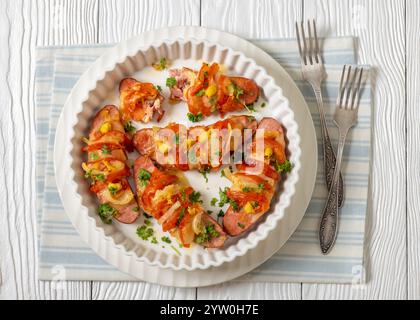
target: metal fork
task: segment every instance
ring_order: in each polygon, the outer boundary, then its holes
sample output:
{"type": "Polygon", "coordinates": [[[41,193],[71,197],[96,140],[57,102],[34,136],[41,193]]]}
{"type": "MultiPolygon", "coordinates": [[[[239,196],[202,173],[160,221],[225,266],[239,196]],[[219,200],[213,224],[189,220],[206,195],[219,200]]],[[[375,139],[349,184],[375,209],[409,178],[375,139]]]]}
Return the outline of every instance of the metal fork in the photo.
{"type": "MultiPolygon", "coordinates": [[[[303,20],[300,24],[296,21],[296,29],[297,39],[301,61],[303,79],[309,82],[315,94],[320,117],[324,160],[324,172],[328,190],[331,190],[331,188],[336,161],[336,156],[332,147],[326,123],[321,90],[321,84],[326,75],[322,59],[320,55],[315,23],[315,20],[312,21],[313,27],[313,35],[312,37],[311,23],[308,19],[308,38],[305,37],[304,25],[303,20]]],[[[343,180],[340,172],[339,189],[339,207],[341,208],[343,204],[344,194],[343,180]]]]}
{"type": "Polygon", "coordinates": [[[334,173],[332,184],[322,216],[320,225],[319,236],[321,249],[323,254],[328,254],[334,245],[337,234],[338,224],[338,192],[339,174],[341,166],[341,162],[346,138],[349,129],[357,123],[357,118],[360,95],[360,89],[363,69],[357,66],[352,73],[352,67],[345,65],[343,68],[340,84],[339,94],[337,99],[336,108],[334,116],[334,122],[337,126],[339,130],[339,138],[337,156],[336,167],[334,173]]]}

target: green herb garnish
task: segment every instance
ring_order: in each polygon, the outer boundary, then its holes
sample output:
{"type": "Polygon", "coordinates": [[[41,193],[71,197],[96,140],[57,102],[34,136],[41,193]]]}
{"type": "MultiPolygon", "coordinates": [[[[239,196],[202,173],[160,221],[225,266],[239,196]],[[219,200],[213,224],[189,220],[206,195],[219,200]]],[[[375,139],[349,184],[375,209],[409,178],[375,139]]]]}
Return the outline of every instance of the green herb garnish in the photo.
{"type": "Polygon", "coordinates": [[[259,183],[258,185],[258,189],[261,190],[265,189],[265,183],[259,183]]]}
{"type": "Polygon", "coordinates": [[[217,216],[218,218],[223,217],[225,216],[225,212],[222,210],[220,210],[217,216]]]}
{"type": "Polygon", "coordinates": [[[184,208],[186,207],[182,208],[180,213],[178,217],[177,224],[178,227],[183,218],[185,214],[186,208],[184,208]]]}
{"type": "Polygon", "coordinates": [[[189,200],[193,203],[202,203],[204,202],[200,199],[201,195],[200,192],[193,191],[189,196],[189,200]]]}
{"type": "Polygon", "coordinates": [[[147,226],[149,226],[153,223],[149,220],[144,220],[144,224],[147,226]]]}
{"type": "Polygon", "coordinates": [[[241,190],[246,193],[247,193],[252,191],[252,188],[248,187],[245,187],[241,190]]]}
{"type": "Polygon", "coordinates": [[[98,154],[95,152],[94,152],[90,154],[92,160],[94,160],[94,161],[99,159],[98,154]]]}
{"type": "Polygon", "coordinates": [[[180,254],[179,250],[177,250],[173,245],[169,246],[180,256],[181,256],[181,252],[180,254]]]}
{"type": "Polygon", "coordinates": [[[242,229],[246,228],[244,227],[246,226],[239,222],[237,223],[238,227],[240,227],[242,229]]]}
{"type": "Polygon", "coordinates": [[[129,133],[133,133],[136,129],[133,125],[131,121],[127,121],[124,125],[124,128],[125,132],[129,133]]]}
{"type": "Polygon", "coordinates": [[[265,104],[267,103],[263,102],[260,107],[263,108],[267,105],[265,104]]]}
{"type": "Polygon", "coordinates": [[[202,117],[202,113],[198,113],[197,115],[191,114],[193,113],[188,113],[187,115],[188,119],[192,122],[197,122],[201,121],[203,116],[202,117]]]}
{"type": "Polygon", "coordinates": [[[103,145],[101,149],[101,152],[104,154],[110,154],[111,152],[111,151],[107,145],[103,145]]]}
{"type": "Polygon", "coordinates": [[[113,195],[116,195],[117,191],[118,193],[118,188],[114,186],[110,185],[112,186],[108,186],[108,188],[109,192],[113,195]]]}
{"type": "Polygon", "coordinates": [[[156,238],[157,237],[153,237],[151,241],[152,244],[157,244],[158,242],[156,238]]]}
{"type": "Polygon", "coordinates": [[[162,92],[162,89],[160,85],[156,85],[156,89],[160,92],[162,92]]]}
{"type": "Polygon", "coordinates": [[[154,232],[155,231],[151,228],[146,227],[148,226],[142,225],[144,226],[139,226],[136,231],[137,235],[143,240],[147,240],[151,237],[153,236],[154,232]]]}
{"type": "Polygon", "coordinates": [[[255,108],[253,103],[245,105],[245,108],[250,112],[255,112],[255,108]]]}
{"type": "Polygon", "coordinates": [[[286,173],[291,171],[293,167],[293,166],[288,159],[284,163],[280,164],[276,161],[276,163],[274,165],[275,170],[279,173],[286,173]]]}
{"type": "Polygon", "coordinates": [[[207,166],[205,167],[199,171],[203,176],[206,181],[206,183],[208,183],[208,179],[207,174],[210,173],[211,169],[211,168],[207,166]]]}
{"type": "Polygon", "coordinates": [[[208,242],[213,238],[215,238],[219,236],[220,235],[219,232],[216,231],[214,225],[212,224],[208,224],[201,233],[195,237],[195,242],[199,244],[206,243],[204,242],[208,242]]]}
{"type": "Polygon", "coordinates": [[[137,206],[133,208],[132,207],[132,211],[137,212],[139,211],[139,207],[137,206]]]}
{"type": "Polygon", "coordinates": [[[98,214],[102,221],[103,222],[106,224],[108,224],[112,223],[112,219],[117,212],[118,211],[109,205],[109,204],[105,203],[107,204],[102,204],[98,206],[98,214]]]}
{"type": "Polygon", "coordinates": [[[138,177],[140,184],[142,187],[147,186],[149,179],[150,181],[151,175],[148,171],[144,169],[140,169],[138,173],[138,177]]]}
{"type": "Polygon", "coordinates": [[[212,198],[211,203],[212,206],[215,206],[218,201],[218,199],[216,198],[212,198]]]}
{"type": "Polygon", "coordinates": [[[196,96],[201,97],[205,94],[205,89],[202,89],[196,93],[196,96]]]}
{"type": "Polygon", "coordinates": [[[239,206],[238,203],[234,200],[230,199],[227,195],[227,188],[228,190],[227,186],[223,191],[220,187],[219,190],[219,207],[223,207],[227,203],[231,205],[235,212],[239,210],[239,206]]]}
{"type": "Polygon", "coordinates": [[[161,240],[166,243],[170,244],[172,242],[170,238],[166,236],[162,236],[164,237],[161,237],[161,240]]]}
{"type": "Polygon", "coordinates": [[[170,88],[174,87],[177,83],[177,81],[175,77],[170,77],[166,79],[166,86],[170,88]]]}
{"type": "Polygon", "coordinates": [[[105,179],[105,175],[103,174],[98,174],[94,176],[94,179],[97,181],[104,181],[105,179]]]}

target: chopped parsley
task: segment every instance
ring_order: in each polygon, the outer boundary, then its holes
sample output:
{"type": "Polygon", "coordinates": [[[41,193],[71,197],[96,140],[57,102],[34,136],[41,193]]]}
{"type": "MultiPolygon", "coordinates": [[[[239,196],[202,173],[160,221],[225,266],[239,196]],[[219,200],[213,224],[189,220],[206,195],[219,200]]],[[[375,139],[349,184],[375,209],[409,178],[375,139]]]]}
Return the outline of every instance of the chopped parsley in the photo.
{"type": "Polygon", "coordinates": [[[291,171],[293,167],[293,166],[288,159],[284,163],[280,164],[276,161],[276,163],[274,165],[275,170],[279,173],[287,173],[291,171]]]}
{"type": "Polygon", "coordinates": [[[205,94],[205,89],[202,89],[196,93],[196,96],[201,97],[205,94]]]}
{"type": "Polygon", "coordinates": [[[245,187],[241,190],[246,193],[247,193],[252,191],[252,188],[248,187],[245,187]]]}
{"type": "Polygon", "coordinates": [[[185,189],[182,189],[181,194],[182,201],[185,201],[186,199],[186,194],[185,189]]]}
{"type": "Polygon", "coordinates": [[[177,224],[178,227],[181,222],[185,214],[186,209],[185,207],[183,208],[182,209],[178,217],[177,224]]]}
{"type": "Polygon", "coordinates": [[[234,95],[237,100],[239,100],[239,97],[244,93],[243,89],[238,86],[233,82],[231,84],[231,88],[229,88],[229,91],[234,95]]]}
{"type": "Polygon", "coordinates": [[[225,216],[225,212],[222,210],[220,210],[217,216],[218,219],[225,216]]]}
{"type": "Polygon", "coordinates": [[[226,193],[227,189],[226,187],[223,191],[220,187],[219,189],[219,207],[223,207],[226,203],[229,203],[229,199],[226,193]]]}
{"type": "Polygon", "coordinates": [[[240,227],[242,229],[246,228],[244,227],[246,226],[239,222],[237,223],[238,227],[240,227]]]}
{"type": "Polygon", "coordinates": [[[208,242],[213,238],[215,238],[219,236],[220,235],[219,232],[216,231],[214,225],[212,224],[208,224],[201,233],[195,237],[195,241],[197,244],[201,244],[207,242],[208,242]]]}
{"type": "Polygon", "coordinates": [[[237,202],[233,200],[229,199],[229,202],[235,212],[239,211],[239,206],[237,202]]]}
{"type": "Polygon", "coordinates": [[[155,70],[160,71],[161,71],[167,68],[168,64],[168,62],[166,58],[162,58],[158,61],[160,62],[155,63],[152,65],[155,70]]]}
{"type": "Polygon", "coordinates": [[[214,212],[210,210],[207,210],[206,213],[210,215],[214,212]]]}
{"type": "Polygon", "coordinates": [[[132,207],[132,211],[137,212],[139,211],[139,207],[137,206],[133,208],[132,207]]]}
{"type": "Polygon", "coordinates": [[[203,116],[202,113],[198,113],[197,115],[191,114],[193,113],[189,113],[188,112],[187,117],[191,122],[197,122],[201,121],[203,116]]]}
{"type": "Polygon", "coordinates": [[[111,152],[111,151],[107,145],[103,145],[101,149],[101,152],[104,154],[110,154],[111,152]]]}
{"type": "Polygon", "coordinates": [[[179,144],[179,136],[178,132],[175,136],[175,143],[178,144],[179,144]]]}
{"type": "Polygon", "coordinates": [[[98,160],[98,158],[99,158],[97,153],[95,152],[94,152],[90,154],[92,160],[98,160]]]}
{"type": "Polygon", "coordinates": [[[180,256],[181,256],[181,253],[178,251],[180,250],[178,250],[172,245],[170,246],[175,252],[176,253],[180,256]]]}
{"type": "Polygon", "coordinates": [[[109,192],[113,195],[117,195],[115,194],[117,193],[119,189],[117,187],[110,185],[112,186],[108,186],[108,188],[109,192]]]}
{"type": "Polygon", "coordinates": [[[117,212],[117,210],[110,206],[110,205],[106,203],[98,206],[98,214],[102,221],[103,222],[106,224],[108,224],[112,223],[112,219],[117,212]]]}
{"type": "Polygon", "coordinates": [[[156,89],[160,92],[162,92],[162,89],[160,85],[156,85],[156,89]]]}
{"type": "Polygon", "coordinates": [[[253,103],[245,105],[245,108],[250,112],[254,112],[256,111],[253,103]]]}
{"type": "Polygon", "coordinates": [[[137,235],[143,240],[147,240],[154,235],[154,230],[153,229],[148,227],[144,225],[143,226],[139,226],[136,231],[137,235]]]}
{"type": "Polygon", "coordinates": [[[239,210],[239,206],[237,202],[235,200],[231,199],[227,196],[227,188],[228,190],[227,186],[223,191],[220,187],[219,190],[219,207],[223,207],[226,204],[230,204],[234,210],[234,211],[238,211],[239,210]]]}
{"type": "Polygon", "coordinates": [[[189,196],[189,200],[193,203],[202,203],[204,202],[200,199],[201,195],[200,192],[193,191],[189,196]]]}
{"type": "Polygon", "coordinates": [[[204,77],[207,78],[208,76],[208,71],[204,71],[204,77]]]}
{"type": "Polygon", "coordinates": [[[258,185],[258,189],[261,190],[265,189],[265,183],[259,183],[258,185]]]}
{"type": "Polygon", "coordinates": [[[157,237],[153,237],[151,241],[152,244],[157,244],[158,242],[156,238],[157,237]]]}
{"type": "Polygon", "coordinates": [[[131,121],[127,121],[124,125],[124,128],[125,132],[129,133],[133,133],[136,129],[133,125],[131,121]]]}
{"type": "Polygon", "coordinates": [[[202,169],[199,171],[203,176],[206,181],[206,183],[208,183],[208,179],[207,174],[210,173],[211,169],[210,167],[206,166],[206,167],[202,169]]]}
{"type": "Polygon", "coordinates": [[[94,176],[94,179],[97,181],[104,181],[105,179],[105,175],[103,174],[98,174],[94,176]]]}
{"type": "Polygon", "coordinates": [[[221,172],[221,176],[220,174],[221,177],[225,177],[225,173],[223,169],[221,172]]]}
{"type": "Polygon", "coordinates": [[[174,87],[177,83],[177,81],[175,77],[170,77],[166,79],[166,86],[170,88],[174,87]]]}
{"type": "Polygon", "coordinates": [[[140,184],[142,187],[147,186],[148,182],[150,179],[151,175],[148,171],[144,169],[140,169],[138,173],[138,177],[140,184]]]}
{"type": "Polygon", "coordinates": [[[149,226],[153,223],[151,221],[146,219],[145,221],[144,219],[144,224],[147,226],[149,226]]]}
{"type": "Polygon", "coordinates": [[[260,107],[263,108],[267,105],[265,104],[267,103],[263,102],[260,107]]]}
{"type": "Polygon", "coordinates": [[[172,242],[170,238],[166,236],[162,236],[164,237],[161,237],[161,240],[166,243],[170,244],[172,242]]]}
{"type": "Polygon", "coordinates": [[[212,206],[215,206],[218,201],[218,199],[216,198],[212,198],[211,203],[212,206]]]}

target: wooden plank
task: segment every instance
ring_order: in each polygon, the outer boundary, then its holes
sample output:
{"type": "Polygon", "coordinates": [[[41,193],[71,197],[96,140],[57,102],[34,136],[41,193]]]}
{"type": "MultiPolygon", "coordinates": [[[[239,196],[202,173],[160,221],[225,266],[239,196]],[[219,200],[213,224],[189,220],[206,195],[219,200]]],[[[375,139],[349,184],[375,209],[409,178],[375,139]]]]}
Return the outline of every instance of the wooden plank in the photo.
{"type": "MultiPolygon", "coordinates": [[[[100,2],[99,13],[99,42],[108,43],[117,42],[145,31],[161,27],[181,25],[199,25],[200,0],[193,0],[173,1],[169,0],[125,1],[108,0],[100,2]]],[[[142,282],[135,283],[123,282],[93,282],[92,295],[92,299],[195,299],[196,295],[196,289],[187,289],[166,287],[142,282]]]]}
{"type": "Polygon", "coordinates": [[[419,19],[420,11],[420,2],[416,0],[408,0],[406,10],[406,42],[407,92],[407,222],[408,280],[408,299],[420,299],[420,219],[419,215],[420,207],[418,202],[420,191],[419,180],[420,182],[420,168],[418,162],[418,155],[420,151],[420,114],[419,100],[420,96],[419,80],[420,78],[420,54],[419,50],[420,36],[420,23],[419,19]]]}
{"type": "MultiPolygon", "coordinates": [[[[218,0],[214,1],[202,1],[201,18],[202,26],[218,29],[224,31],[231,32],[245,38],[259,38],[294,37],[295,31],[294,26],[294,22],[301,19],[301,14],[302,10],[301,1],[286,0],[278,1],[267,1],[235,0],[229,1],[218,0]]],[[[197,295],[197,299],[300,299],[301,295],[301,284],[265,283],[235,283],[231,282],[220,285],[203,288],[198,288],[197,295]]]]}
{"type": "Polygon", "coordinates": [[[120,1],[116,0],[106,0],[100,2],[99,13],[99,42],[117,42],[129,38],[142,32],[168,26],[191,25],[199,25],[200,21],[200,0],[182,0],[178,1],[166,0],[147,0],[143,1],[129,0],[120,1]]]}
{"type": "Polygon", "coordinates": [[[1,190],[0,197],[4,214],[0,215],[0,224],[3,228],[0,234],[0,272],[1,278],[0,299],[73,299],[90,298],[90,282],[70,282],[63,284],[37,281],[37,251],[35,197],[35,121],[34,88],[34,51],[35,45],[63,44],[89,41],[95,38],[96,31],[92,26],[95,22],[96,1],[50,1],[20,1],[0,1],[0,38],[3,45],[0,55],[0,84],[2,107],[0,122],[0,155],[3,170],[0,171],[1,190]],[[53,19],[51,13],[58,10],[60,14],[53,19]]]}
{"type": "Polygon", "coordinates": [[[406,164],[405,160],[406,148],[405,122],[406,118],[405,107],[405,0],[370,1],[324,0],[304,0],[304,18],[316,17],[320,35],[354,35],[358,37],[359,47],[358,51],[360,62],[372,65],[374,69],[372,75],[374,94],[374,102],[372,119],[371,198],[367,219],[365,247],[367,261],[365,265],[369,281],[365,286],[357,287],[350,285],[303,285],[302,299],[344,299],[348,298],[383,299],[389,298],[402,299],[407,298],[406,219],[406,164]]]}

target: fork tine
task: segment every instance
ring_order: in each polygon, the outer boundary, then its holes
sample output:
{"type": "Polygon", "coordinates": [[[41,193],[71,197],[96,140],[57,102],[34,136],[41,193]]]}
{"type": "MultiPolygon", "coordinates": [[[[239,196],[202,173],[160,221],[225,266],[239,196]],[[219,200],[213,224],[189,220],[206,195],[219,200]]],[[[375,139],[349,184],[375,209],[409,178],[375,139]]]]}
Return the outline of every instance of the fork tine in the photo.
{"type": "Polygon", "coordinates": [[[310,20],[307,21],[308,31],[308,37],[309,49],[308,54],[309,62],[310,64],[314,64],[315,61],[313,53],[313,39],[311,29],[310,20]]]}
{"type": "Polygon", "coordinates": [[[344,104],[344,99],[346,95],[347,90],[348,76],[351,69],[352,68],[348,65],[344,65],[343,67],[340,84],[340,90],[337,101],[337,106],[341,108],[343,108],[344,104]]]}
{"type": "Polygon", "coordinates": [[[355,82],[353,90],[354,91],[350,108],[353,110],[354,109],[358,109],[359,105],[360,95],[360,89],[362,80],[363,68],[359,68],[359,75],[357,81],[358,82],[355,82]]]}
{"type": "Polygon", "coordinates": [[[295,23],[296,28],[296,32],[298,45],[299,52],[302,62],[304,59],[302,50],[301,41],[299,26],[298,22],[295,23]]]}
{"type": "Polygon", "coordinates": [[[307,52],[306,40],[304,27],[304,23],[305,22],[301,21],[301,30],[303,42],[303,46],[304,60],[305,64],[308,64],[307,57],[308,57],[307,52]]]}
{"type": "Polygon", "coordinates": [[[351,109],[351,105],[350,103],[352,95],[354,91],[354,86],[356,78],[357,72],[358,72],[358,68],[356,67],[352,75],[350,71],[348,75],[348,80],[350,80],[348,83],[347,93],[345,105],[345,109],[351,109]],[[351,80],[350,79],[351,77],[351,80]]]}
{"type": "Polygon", "coordinates": [[[315,43],[315,53],[314,55],[317,63],[320,63],[321,61],[319,49],[319,45],[317,35],[316,28],[315,19],[313,19],[313,27],[315,43]]]}

